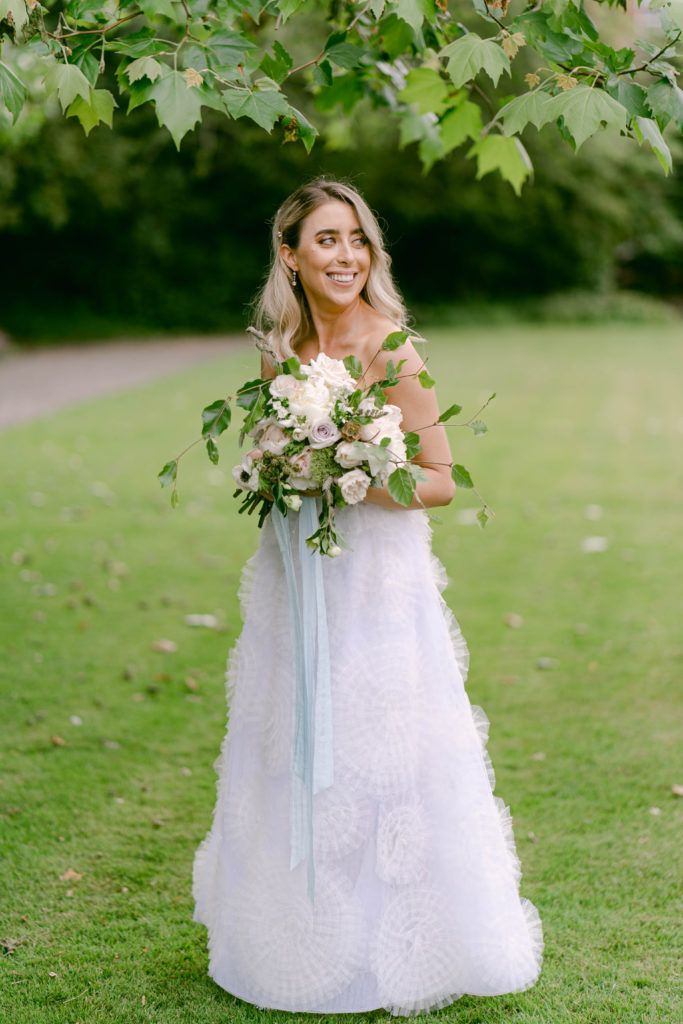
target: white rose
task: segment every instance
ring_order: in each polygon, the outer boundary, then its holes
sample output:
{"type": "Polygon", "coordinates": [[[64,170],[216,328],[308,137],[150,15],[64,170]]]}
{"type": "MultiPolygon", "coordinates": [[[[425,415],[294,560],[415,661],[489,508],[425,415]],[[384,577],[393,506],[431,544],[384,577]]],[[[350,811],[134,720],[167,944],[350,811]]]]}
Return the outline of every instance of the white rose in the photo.
{"type": "Polygon", "coordinates": [[[289,442],[290,438],[278,423],[270,423],[265,429],[259,439],[259,445],[262,450],[274,455],[280,455],[289,442]]]}
{"type": "Polygon", "coordinates": [[[309,442],[312,449],[321,449],[329,446],[333,444],[341,437],[341,433],[335,423],[327,418],[312,424],[308,432],[309,442]]]}
{"type": "Polygon", "coordinates": [[[278,374],[270,383],[270,393],[273,398],[288,398],[297,391],[300,381],[291,374],[278,374]]]}
{"type": "Polygon", "coordinates": [[[334,401],[324,382],[319,377],[298,382],[299,386],[293,394],[288,399],[290,412],[295,415],[305,417],[309,423],[329,416],[334,406],[334,401]]]}
{"type": "Polygon", "coordinates": [[[360,438],[365,441],[378,441],[394,428],[398,428],[402,420],[402,410],[397,405],[385,404],[380,410],[371,397],[361,400],[358,411],[364,415],[372,415],[373,419],[371,423],[361,425],[360,438]]]}
{"type": "Polygon", "coordinates": [[[232,474],[235,481],[240,488],[244,490],[257,491],[259,488],[259,474],[258,467],[254,466],[254,462],[250,455],[244,455],[241,460],[240,464],[236,466],[232,470],[232,474]]]}
{"type": "Polygon", "coordinates": [[[334,458],[343,469],[351,469],[360,465],[366,457],[362,451],[359,452],[355,442],[343,442],[337,446],[334,458]]]}
{"type": "Polygon", "coordinates": [[[310,380],[319,380],[323,382],[335,399],[343,395],[348,394],[355,390],[356,384],[353,378],[344,365],[342,361],[330,358],[325,353],[321,353],[308,366],[302,367],[303,372],[307,374],[310,380]]]}
{"type": "Polygon", "coordinates": [[[371,481],[365,472],[359,469],[355,469],[342,475],[339,479],[339,484],[344,501],[351,505],[358,503],[364,499],[371,481]]]}
{"type": "Polygon", "coordinates": [[[301,507],[302,503],[302,498],[298,495],[288,495],[284,497],[285,505],[290,509],[294,511],[298,511],[301,507]]]}

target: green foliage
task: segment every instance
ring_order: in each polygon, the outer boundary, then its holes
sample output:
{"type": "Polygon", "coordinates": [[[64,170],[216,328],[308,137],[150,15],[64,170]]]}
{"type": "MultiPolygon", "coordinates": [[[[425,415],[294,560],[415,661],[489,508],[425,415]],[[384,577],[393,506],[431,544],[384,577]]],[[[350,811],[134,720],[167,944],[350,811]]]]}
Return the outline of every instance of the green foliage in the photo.
{"type": "MultiPolygon", "coordinates": [[[[0,38],[4,38],[0,80],[0,100],[16,123],[24,106],[42,107],[54,93],[66,114],[77,116],[87,134],[98,124],[110,125],[115,104],[130,112],[150,104],[177,146],[205,118],[208,107],[225,118],[249,122],[287,142],[300,141],[308,153],[331,113],[338,144],[347,137],[344,119],[363,107],[390,114],[397,122],[400,146],[415,144],[425,172],[460,145],[477,163],[477,177],[497,171],[519,194],[533,167],[519,136],[530,125],[554,124],[575,149],[606,127],[641,142],[647,140],[667,174],[672,162],[660,132],[670,123],[681,124],[681,101],[676,79],[682,29],[677,11],[666,1],[658,5],[659,30],[616,50],[608,26],[602,36],[580,0],[552,0],[513,15],[505,2],[410,0],[341,1],[332,5],[296,0],[250,0],[245,4],[224,0],[123,0],[114,14],[104,1],[65,0],[58,11],[43,4],[21,0],[0,0],[0,38]],[[518,71],[520,50],[533,70],[526,75],[530,94],[518,71]],[[115,78],[117,94],[100,86],[106,75],[115,78]],[[498,93],[502,78],[509,79],[512,96],[498,93]],[[23,81],[24,68],[35,81],[23,81]]],[[[625,12],[620,35],[635,28],[625,12]]]]}
{"type": "Polygon", "coordinates": [[[202,435],[214,438],[218,436],[222,433],[229,427],[231,420],[231,408],[228,400],[220,399],[212,403],[203,410],[201,415],[202,423],[202,435]]]}

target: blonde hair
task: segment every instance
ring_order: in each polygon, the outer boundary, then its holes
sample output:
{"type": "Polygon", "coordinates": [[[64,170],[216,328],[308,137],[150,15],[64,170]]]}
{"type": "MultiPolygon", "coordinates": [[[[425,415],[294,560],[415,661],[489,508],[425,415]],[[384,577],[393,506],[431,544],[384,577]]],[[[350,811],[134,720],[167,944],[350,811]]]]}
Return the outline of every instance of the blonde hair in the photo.
{"type": "Polygon", "coordinates": [[[270,343],[280,358],[287,358],[294,354],[295,344],[309,333],[312,325],[307,301],[302,288],[292,288],[290,273],[280,254],[281,245],[285,244],[294,250],[299,246],[301,226],[306,217],[323,204],[335,200],[346,203],[354,209],[361,229],[367,239],[371,255],[370,271],[362,296],[368,304],[395,322],[398,328],[405,329],[407,318],[406,308],[393,280],[390,269],[391,260],[384,246],[381,230],[375,216],[357,190],[342,182],[317,178],[299,188],[282,203],[275,216],[272,228],[272,262],[267,279],[255,303],[255,325],[258,331],[268,334],[270,343]]]}

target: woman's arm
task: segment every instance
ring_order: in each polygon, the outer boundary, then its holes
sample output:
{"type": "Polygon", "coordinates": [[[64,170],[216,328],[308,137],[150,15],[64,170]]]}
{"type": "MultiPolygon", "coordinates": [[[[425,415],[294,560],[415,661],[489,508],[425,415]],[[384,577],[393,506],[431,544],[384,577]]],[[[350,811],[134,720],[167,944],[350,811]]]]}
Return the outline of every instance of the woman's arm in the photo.
{"type": "MultiPolygon", "coordinates": [[[[434,388],[423,388],[415,376],[423,367],[423,360],[409,341],[390,356],[396,362],[405,358],[405,363],[400,372],[401,380],[399,384],[386,390],[388,401],[400,407],[403,414],[401,427],[404,432],[412,431],[418,433],[422,450],[412,461],[421,466],[429,477],[428,481],[418,482],[410,509],[448,505],[455,495],[455,484],[451,475],[452,458],[445,428],[441,424],[430,426],[438,421],[439,411],[434,388]]],[[[369,488],[365,500],[389,508],[404,508],[391,498],[385,484],[383,488],[369,488]]]]}

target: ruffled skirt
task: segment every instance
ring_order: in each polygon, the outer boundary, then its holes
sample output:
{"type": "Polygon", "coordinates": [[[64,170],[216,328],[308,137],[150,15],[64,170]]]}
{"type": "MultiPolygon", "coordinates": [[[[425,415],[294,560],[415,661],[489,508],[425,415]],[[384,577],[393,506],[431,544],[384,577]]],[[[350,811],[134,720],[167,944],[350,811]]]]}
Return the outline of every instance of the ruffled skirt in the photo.
{"type": "MultiPolygon", "coordinates": [[[[488,723],[481,709],[471,707],[466,694],[467,649],[456,622],[441,596],[446,574],[431,552],[429,523],[423,511],[386,510],[366,503],[343,511],[337,519],[351,551],[323,562],[331,663],[334,784],[313,797],[315,898],[309,899],[305,863],[290,870],[290,776],[294,679],[288,600],[281,556],[270,521],[264,527],[257,552],[246,565],[240,594],[245,627],[228,661],[229,727],[217,762],[218,796],[211,830],[197,851],[194,867],[195,920],[207,926],[211,977],[227,991],[258,1006],[321,1014],[365,1011],[381,1007],[404,1017],[446,1005],[465,993],[484,996],[520,991],[534,985],[541,967],[542,929],[535,907],[519,895],[520,872],[508,809],[493,793],[494,775],[485,751],[488,723]]],[[[286,520],[295,552],[299,517],[291,513],[286,520]]]]}

